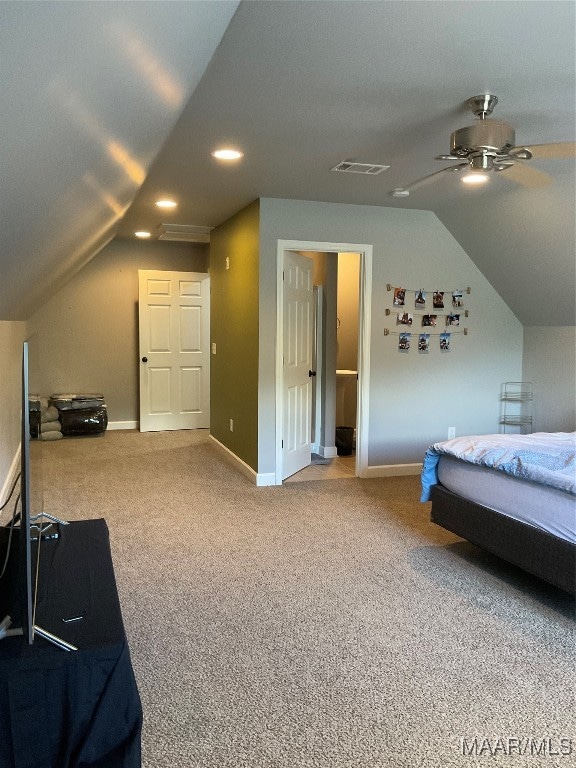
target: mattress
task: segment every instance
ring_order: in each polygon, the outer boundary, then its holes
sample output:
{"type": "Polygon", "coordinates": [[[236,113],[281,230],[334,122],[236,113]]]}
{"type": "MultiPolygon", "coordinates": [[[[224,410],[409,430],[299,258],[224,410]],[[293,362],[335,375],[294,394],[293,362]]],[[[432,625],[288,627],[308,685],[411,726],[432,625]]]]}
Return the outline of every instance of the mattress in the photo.
{"type": "Polygon", "coordinates": [[[514,477],[494,469],[478,466],[447,455],[440,455],[438,467],[438,480],[445,488],[457,494],[512,518],[531,525],[572,543],[576,543],[576,498],[567,492],[514,477]]]}

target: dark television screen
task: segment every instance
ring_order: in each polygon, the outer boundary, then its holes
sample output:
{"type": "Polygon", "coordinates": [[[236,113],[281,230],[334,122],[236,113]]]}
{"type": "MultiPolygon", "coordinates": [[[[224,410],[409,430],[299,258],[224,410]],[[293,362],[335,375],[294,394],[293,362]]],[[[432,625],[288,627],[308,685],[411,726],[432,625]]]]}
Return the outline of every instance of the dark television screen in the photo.
{"type": "Polygon", "coordinates": [[[37,383],[37,356],[35,348],[35,339],[31,338],[23,344],[22,364],[21,441],[21,512],[18,581],[18,589],[21,606],[21,620],[23,632],[29,643],[34,642],[34,635],[36,586],[35,582],[36,562],[38,555],[38,538],[35,523],[41,525],[41,518],[36,519],[43,511],[42,443],[41,445],[40,403],[37,396],[31,391],[33,384],[37,383]]]}
{"type": "Polygon", "coordinates": [[[40,396],[34,393],[33,388],[38,386],[37,359],[32,338],[23,344],[22,365],[21,437],[21,470],[20,487],[21,509],[16,551],[17,561],[11,571],[15,576],[10,580],[9,613],[7,618],[14,626],[3,634],[23,634],[29,644],[33,643],[36,636],[40,636],[63,650],[78,650],[75,646],[37,625],[36,620],[36,607],[39,588],[43,588],[42,595],[46,590],[46,578],[39,580],[40,551],[42,543],[59,539],[59,526],[68,524],[45,512],[43,494],[41,411],[40,396]]]}

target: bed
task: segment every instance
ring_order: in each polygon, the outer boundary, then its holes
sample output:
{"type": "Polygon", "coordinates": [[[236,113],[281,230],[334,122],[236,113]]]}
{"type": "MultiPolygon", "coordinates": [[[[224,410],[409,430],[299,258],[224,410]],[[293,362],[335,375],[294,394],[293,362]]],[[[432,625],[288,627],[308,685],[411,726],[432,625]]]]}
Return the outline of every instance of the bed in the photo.
{"type": "Polygon", "coordinates": [[[437,443],[429,447],[425,455],[422,473],[422,501],[432,501],[431,521],[552,584],[572,594],[576,594],[576,433],[536,433],[531,435],[473,435],[437,443]]]}

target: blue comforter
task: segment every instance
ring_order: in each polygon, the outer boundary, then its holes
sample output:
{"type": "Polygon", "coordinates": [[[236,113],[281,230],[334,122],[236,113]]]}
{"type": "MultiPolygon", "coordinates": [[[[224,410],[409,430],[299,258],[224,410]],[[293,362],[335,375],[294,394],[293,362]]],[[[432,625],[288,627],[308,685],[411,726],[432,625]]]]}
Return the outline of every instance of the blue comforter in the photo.
{"type": "Polygon", "coordinates": [[[576,495],[576,432],[566,433],[546,433],[542,432],[528,435],[509,435],[503,434],[466,436],[433,444],[426,452],[421,476],[422,484],[421,502],[430,501],[430,488],[438,483],[437,466],[441,454],[447,454],[462,460],[485,467],[490,467],[512,476],[556,488],[576,495]]]}

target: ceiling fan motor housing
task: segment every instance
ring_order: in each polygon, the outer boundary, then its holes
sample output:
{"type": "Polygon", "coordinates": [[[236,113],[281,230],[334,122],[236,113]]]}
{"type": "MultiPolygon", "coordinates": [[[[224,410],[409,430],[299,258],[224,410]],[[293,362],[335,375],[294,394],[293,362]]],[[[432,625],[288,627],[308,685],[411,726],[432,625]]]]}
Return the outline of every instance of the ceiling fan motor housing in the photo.
{"type": "Polygon", "coordinates": [[[451,154],[460,157],[467,157],[472,153],[484,150],[489,154],[506,155],[515,145],[515,130],[509,123],[486,119],[454,131],[451,136],[451,154]]]}

